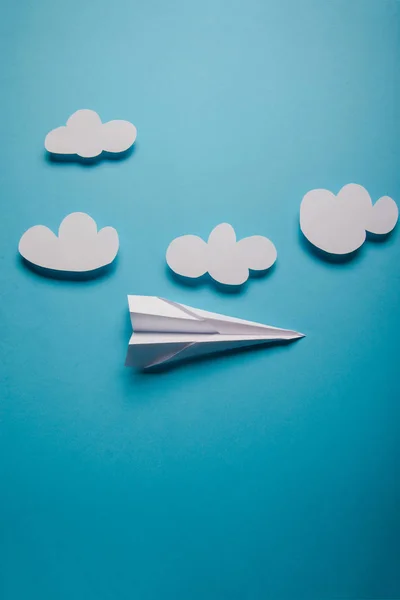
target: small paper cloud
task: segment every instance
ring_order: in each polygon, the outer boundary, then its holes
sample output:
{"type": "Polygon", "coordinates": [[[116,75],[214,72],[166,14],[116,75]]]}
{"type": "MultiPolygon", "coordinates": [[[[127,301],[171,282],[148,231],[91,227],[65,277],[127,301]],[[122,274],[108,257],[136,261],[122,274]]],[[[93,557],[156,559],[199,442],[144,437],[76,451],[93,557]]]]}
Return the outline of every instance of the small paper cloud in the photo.
{"type": "Polygon", "coordinates": [[[167,249],[166,256],[167,263],[172,270],[179,275],[191,278],[198,278],[208,272],[213,279],[220,283],[228,285],[241,285],[249,278],[249,270],[265,270],[271,267],[277,259],[277,252],[275,246],[268,238],[256,235],[237,241],[235,231],[231,225],[224,223],[214,228],[209,237],[207,242],[195,235],[184,235],[173,240],[167,249]]]}
{"type": "Polygon", "coordinates": [[[120,153],[129,149],[135,141],[137,133],[136,127],[132,123],[122,120],[113,120],[103,124],[98,114],[93,110],[83,109],[75,112],[68,120],[65,126],[59,127],[49,132],[45,139],[45,147],[47,151],[54,154],[71,155],[77,155],[83,158],[93,158],[98,156],[103,152],[120,153]]]}
{"type": "Polygon", "coordinates": [[[27,230],[20,239],[19,246],[19,252],[26,260],[35,265],[46,269],[69,272],[87,272],[95,270],[110,264],[116,256],[119,248],[119,238],[116,230],[111,227],[106,227],[98,231],[95,222],[88,214],[77,212],[70,214],[61,222],[58,233],[58,237],[48,228],[42,225],[37,225],[27,230]]]}
{"type": "Polygon", "coordinates": [[[398,218],[398,208],[394,200],[387,196],[381,197],[374,205],[366,189],[360,185],[354,184],[348,184],[342,188],[336,197],[331,191],[324,189],[317,189],[309,191],[303,198],[300,209],[300,226],[304,235],[314,246],[328,253],[341,255],[350,253],[361,247],[366,238],[366,232],[381,235],[389,233],[396,225],[398,218]]]}

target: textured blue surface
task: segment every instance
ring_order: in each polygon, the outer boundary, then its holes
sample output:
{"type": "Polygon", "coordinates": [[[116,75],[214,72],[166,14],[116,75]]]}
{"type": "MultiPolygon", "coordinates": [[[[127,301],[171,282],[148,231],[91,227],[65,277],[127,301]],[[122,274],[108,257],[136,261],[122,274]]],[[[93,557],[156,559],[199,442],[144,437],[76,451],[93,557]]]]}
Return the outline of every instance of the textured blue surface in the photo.
{"type": "Polygon", "coordinates": [[[1,297],[0,594],[2,600],[243,600],[400,598],[400,458],[398,373],[400,232],[382,244],[368,242],[353,262],[339,265],[320,261],[304,245],[298,233],[298,209],[303,194],[316,186],[337,191],[349,181],[364,184],[374,200],[386,193],[400,202],[399,101],[400,4],[393,0],[322,0],[88,1],[23,0],[3,5],[1,23],[1,151],[0,292],[1,297]],[[138,375],[123,366],[130,331],[126,293],[155,294],[207,309],[302,331],[308,336],[296,344],[195,363],[158,375],[138,375]],[[238,294],[225,294],[210,285],[183,288],[166,273],[164,251],[173,237],[186,233],[206,234],[222,220],[232,223],[240,235],[265,234],[277,244],[278,264],[267,278],[253,280],[238,294]],[[18,239],[27,228],[40,222],[56,229],[63,216],[77,210],[90,213],[100,226],[111,225],[119,230],[121,247],[117,269],[105,279],[75,283],[44,279],[23,267],[17,257],[18,239]],[[45,134],[79,108],[95,108],[103,119],[131,119],[139,129],[136,149],[129,159],[91,165],[50,163],[42,150],[45,134]]]}

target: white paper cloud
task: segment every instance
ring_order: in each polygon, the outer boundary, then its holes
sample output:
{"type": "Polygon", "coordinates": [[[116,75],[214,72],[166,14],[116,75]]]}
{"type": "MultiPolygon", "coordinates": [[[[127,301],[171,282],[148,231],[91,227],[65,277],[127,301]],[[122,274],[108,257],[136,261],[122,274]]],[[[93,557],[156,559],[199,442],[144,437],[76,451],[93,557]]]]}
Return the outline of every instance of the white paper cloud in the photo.
{"type": "Polygon", "coordinates": [[[207,243],[200,237],[193,235],[184,235],[173,240],[166,251],[166,259],[169,266],[176,274],[191,278],[197,278],[208,272],[214,280],[223,284],[232,285],[239,285],[248,280],[250,270],[265,270],[272,266],[276,260],[277,254],[275,246],[268,238],[261,236],[253,236],[237,241],[235,231],[231,225],[224,223],[214,228],[209,237],[207,243]]]}
{"type": "Polygon", "coordinates": [[[75,112],[68,120],[65,126],[59,127],[49,132],[45,139],[45,149],[52,154],[75,155],[85,158],[93,158],[99,156],[102,152],[119,153],[128,150],[134,143],[137,133],[135,126],[130,122],[122,120],[113,120],[103,124],[98,114],[93,110],[83,109],[75,112]]]}
{"type": "Polygon", "coordinates": [[[110,264],[116,256],[119,248],[119,239],[116,229],[107,226],[99,231],[95,222],[88,214],[78,212],[70,214],[61,222],[58,233],[58,237],[48,228],[42,225],[35,226],[27,230],[20,239],[19,246],[19,252],[27,261],[42,268],[60,271],[73,272],[88,272],[110,264]]]}
{"type": "Polygon", "coordinates": [[[303,198],[300,209],[300,227],[306,238],[315,246],[329,253],[343,255],[354,251],[362,245],[366,238],[366,232],[382,235],[390,232],[396,225],[398,218],[398,208],[394,200],[387,196],[381,197],[374,205],[366,189],[360,185],[354,184],[348,184],[341,189],[337,196],[325,189],[317,189],[309,191],[303,198]]]}

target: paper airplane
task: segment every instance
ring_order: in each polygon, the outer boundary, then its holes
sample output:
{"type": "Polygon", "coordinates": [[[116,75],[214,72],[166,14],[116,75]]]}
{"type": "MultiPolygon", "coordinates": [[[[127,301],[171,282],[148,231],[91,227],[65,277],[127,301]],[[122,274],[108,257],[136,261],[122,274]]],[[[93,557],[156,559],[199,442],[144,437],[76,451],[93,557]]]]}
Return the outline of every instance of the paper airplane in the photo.
{"type": "Polygon", "coordinates": [[[155,296],[128,295],[128,301],[132,327],[134,332],[130,339],[125,365],[145,369],[173,362],[177,360],[192,358],[208,354],[271,342],[280,342],[294,340],[305,336],[295,331],[283,329],[235,318],[190,307],[155,296]]]}

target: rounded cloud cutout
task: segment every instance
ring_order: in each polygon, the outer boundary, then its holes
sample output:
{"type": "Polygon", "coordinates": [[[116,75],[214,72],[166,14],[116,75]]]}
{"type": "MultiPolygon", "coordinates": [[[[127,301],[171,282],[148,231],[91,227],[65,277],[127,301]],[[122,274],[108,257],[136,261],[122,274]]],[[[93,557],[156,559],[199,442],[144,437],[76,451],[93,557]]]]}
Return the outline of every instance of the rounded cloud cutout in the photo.
{"type": "Polygon", "coordinates": [[[398,208],[393,199],[387,196],[380,197],[373,206],[371,198],[367,191],[363,186],[356,184],[348,184],[342,188],[336,196],[330,191],[325,189],[317,189],[309,191],[303,198],[300,209],[300,226],[303,233],[311,244],[328,253],[339,255],[349,254],[361,247],[366,238],[366,232],[378,235],[384,235],[392,231],[398,221],[398,208]]]}
{"type": "Polygon", "coordinates": [[[166,258],[168,266],[178,275],[191,278],[199,278],[208,272],[215,281],[227,285],[241,285],[249,278],[250,270],[261,271],[268,269],[276,262],[277,252],[274,245],[268,238],[258,235],[247,237],[237,241],[235,232],[232,226],[223,222],[212,230],[207,242],[195,235],[184,235],[173,240],[167,249],[166,258]]]}
{"type": "Polygon", "coordinates": [[[89,215],[79,212],[69,214],[61,223],[58,232],[58,238],[47,226],[37,225],[27,230],[22,236],[19,243],[19,251],[22,257],[34,265],[49,270],[81,273],[93,271],[109,264],[115,259],[119,248],[119,238],[116,230],[111,227],[106,227],[98,231],[96,223],[89,215]]]}
{"type": "Polygon", "coordinates": [[[99,116],[94,110],[83,109],[75,112],[68,120],[65,126],[58,127],[49,132],[45,139],[45,148],[49,153],[63,155],[77,155],[83,158],[96,158],[103,152],[114,153],[120,153],[129,149],[135,141],[137,133],[136,127],[130,122],[123,120],[113,120],[103,124],[99,116]]]}

